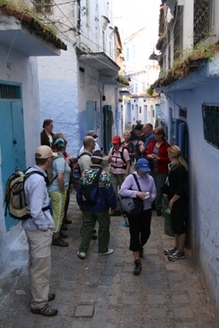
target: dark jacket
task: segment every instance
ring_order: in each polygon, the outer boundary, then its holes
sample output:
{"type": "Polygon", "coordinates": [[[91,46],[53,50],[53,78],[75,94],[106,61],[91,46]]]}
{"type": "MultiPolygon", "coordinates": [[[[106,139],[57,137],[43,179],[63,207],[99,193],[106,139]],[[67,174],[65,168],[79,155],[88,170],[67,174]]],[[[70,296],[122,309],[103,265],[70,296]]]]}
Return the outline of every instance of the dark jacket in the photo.
{"type": "MultiPolygon", "coordinates": [[[[51,147],[50,142],[48,136],[45,131],[46,130],[42,130],[42,132],[40,134],[41,141],[41,145],[46,145],[50,147],[51,147]]],[[[51,132],[52,137],[54,136],[53,132],[52,134],[51,132]]]]}
{"type": "Polygon", "coordinates": [[[170,171],[168,177],[169,182],[169,186],[168,195],[167,195],[169,200],[176,194],[182,198],[184,198],[188,195],[186,193],[186,188],[188,172],[187,171],[183,165],[179,165],[177,166],[173,166],[170,171]]]}
{"type": "Polygon", "coordinates": [[[87,183],[90,179],[91,183],[92,183],[93,176],[96,175],[96,174],[100,167],[100,165],[97,165],[91,164],[90,169],[85,170],[82,174],[77,188],[77,192],[76,196],[77,202],[80,207],[82,207],[82,211],[89,211],[96,212],[107,211],[110,209],[108,208],[115,209],[116,207],[116,197],[111,183],[110,174],[107,172],[103,171],[100,175],[98,187],[99,188],[98,193],[96,205],[91,206],[87,205],[84,205],[82,198],[82,193],[83,185],[87,183]]]}
{"type": "MultiPolygon", "coordinates": [[[[159,173],[168,173],[168,164],[170,161],[168,155],[167,150],[170,146],[168,142],[164,140],[162,144],[160,145],[158,153],[158,158],[159,156],[160,160],[158,160],[158,164],[157,171],[159,173]]],[[[149,145],[146,153],[146,157],[148,160],[148,155],[153,154],[153,150],[155,146],[156,142],[154,139],[149,145]]]]}

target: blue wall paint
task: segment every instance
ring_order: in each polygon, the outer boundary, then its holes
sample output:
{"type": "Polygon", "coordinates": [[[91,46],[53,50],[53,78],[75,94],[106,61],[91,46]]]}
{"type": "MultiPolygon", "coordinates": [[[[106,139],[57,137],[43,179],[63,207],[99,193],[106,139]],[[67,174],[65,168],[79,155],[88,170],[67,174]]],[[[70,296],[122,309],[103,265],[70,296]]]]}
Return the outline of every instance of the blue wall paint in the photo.
{"type": "MultiPolygon", "coordinates": [[[[175,91],[173,85],[170,91],[165,91],[173,98],[175,102],[187,108],[187,120],[189,139],[189,197],[190,211],[189,215],[190,219],[190,232],[192,248],[200,264],[210,291],[216,309],[219,309],[219,214],[218,196],[219,188],[219,176],[218,172],[219,154],[219,150],[207,143],[204,138],[202,114],[202,103],[219,104],[219,79],[215,78],[203,80],[203,70],[195,73],[196,78],[199,84],[195,88],[192,82],[194,82],[194,76],[186,78],[187,83],[178,80],[175,91]],[[191,88],[192,86],[192,90],[178,90],[184,87],[191,88]]],[[[179,117],[179,108],[172,101],[168,99],[167,111],[171,105],[173,109],[175,119],[179,117]]]]}
{"type": "Polygon", "coordinates": [[[74,156],[76,156],[81,144],[80,133],[80,128],[78,116],[78,110],[77,89],[75,85],[70,82],[66,80],[40,80],[40,107],[41,125],[44,119],[53,119],[54,123],[54,128],[53,133],[60,132],[64,133],[68,143],[67,147],[67,151],[74,156]]]}

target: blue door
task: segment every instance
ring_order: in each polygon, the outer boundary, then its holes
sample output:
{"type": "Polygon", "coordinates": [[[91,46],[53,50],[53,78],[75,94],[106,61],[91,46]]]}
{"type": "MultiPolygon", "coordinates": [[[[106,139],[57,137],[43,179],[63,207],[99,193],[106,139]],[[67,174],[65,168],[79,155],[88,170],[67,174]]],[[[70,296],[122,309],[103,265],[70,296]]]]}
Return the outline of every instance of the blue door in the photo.
{"type": "MultiPolygon", "coordinates": [[[[18,98],[17,93],[16,95],[10,92],[8,94],[4,94],[4,99],[2,99],[2,93],[0,93],[0,131],[1,163],[2,165],[1,170],[2,174],[3,196],[5,193],[5,187],[8,177],[16,170],[25,170],[26,163],[25,152],[24,131],[22,102],[21,99],[7,99],[7,97],[13,97],[13,95],[18,98]]],[[[18,221],[13,219],[7,214],[5,218],[5,223],[7,232],[14,225],[18,223],[18,221]]],[[[10,88],[13,86],[8,86],[10,91],[10,88]]],[[[1,91],[1,84],[0,89],[1,91]]]]}

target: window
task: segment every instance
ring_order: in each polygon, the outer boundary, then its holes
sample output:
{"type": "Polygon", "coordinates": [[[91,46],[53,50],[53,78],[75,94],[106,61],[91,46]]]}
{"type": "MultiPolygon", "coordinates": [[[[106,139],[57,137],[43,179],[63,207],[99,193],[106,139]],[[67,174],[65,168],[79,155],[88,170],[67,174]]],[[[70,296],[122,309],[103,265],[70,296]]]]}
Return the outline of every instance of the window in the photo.
{"type": "Polygon", "coordinates": [[[213,146],[219,149],[219,105],[203,104],[202,106],[203,120],[203,124],[204,136],[205,140],[211,144],[213,146]]]}
{"type": "Polygon", "coordinates": [[[52,0],[35,0],[34,2],[36,10],[37,13],[50,14],[52,14],[52,0]]]}

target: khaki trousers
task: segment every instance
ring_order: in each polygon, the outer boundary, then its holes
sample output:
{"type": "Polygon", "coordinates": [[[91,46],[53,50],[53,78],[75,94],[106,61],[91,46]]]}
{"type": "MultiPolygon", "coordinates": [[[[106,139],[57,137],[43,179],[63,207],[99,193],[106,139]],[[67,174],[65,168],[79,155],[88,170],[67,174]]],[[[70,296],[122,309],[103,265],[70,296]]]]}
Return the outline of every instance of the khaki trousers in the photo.
{"type": "Polygon", "coordinates": [[[31,291],[31,308],[35,309],[44,307],[48,300],[49,288],[50,277],[51,269],[51,248],[50,248],[52,240],[52,232],[49,228],[47,231],[36,230],[32,231],[28,230],[24,230],[27,236],[29,247],[29,268],[31,291]]]}

